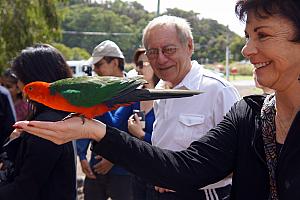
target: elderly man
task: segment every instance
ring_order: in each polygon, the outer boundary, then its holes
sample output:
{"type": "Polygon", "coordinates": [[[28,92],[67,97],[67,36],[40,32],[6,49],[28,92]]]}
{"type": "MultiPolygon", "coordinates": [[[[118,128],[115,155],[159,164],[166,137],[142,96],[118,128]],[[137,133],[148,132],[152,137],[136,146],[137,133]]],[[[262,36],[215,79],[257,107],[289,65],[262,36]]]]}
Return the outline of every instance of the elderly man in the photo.
{"type": "MultiPolygon", "coordinates": [[[[176,151],[186,149],[193,141],[197,140],[201,137],[210,129],[217,125],[233,104],[240,98],[238,92],[230,83],[211,72],[205,69],[195,61],[190,61],[194,48],[193,38],[190,25],[185,19],[173,16],[161,16],[152,20],[145,28],[143,34],[143,43],[146,49],[146,54],[153,69],[156,75],[163,80],[160,85],[171,85],[172,88],[184,88],[190,90],[200,90],[205,92],[203,94],[187,98],[175,99],[157,100],[154,105],[155,115],[156,119],[154,123],[152,138],[152,145],[162,148],[176,151]]],[[[201,189],[198,199],[228,199],[231,187],[231,178],[225,178],[224,180],[201,189]]],[[[157,199],[181,199],[176,195],[176,191],[172,191],[163,188],[155,187],[157,199]]]]}

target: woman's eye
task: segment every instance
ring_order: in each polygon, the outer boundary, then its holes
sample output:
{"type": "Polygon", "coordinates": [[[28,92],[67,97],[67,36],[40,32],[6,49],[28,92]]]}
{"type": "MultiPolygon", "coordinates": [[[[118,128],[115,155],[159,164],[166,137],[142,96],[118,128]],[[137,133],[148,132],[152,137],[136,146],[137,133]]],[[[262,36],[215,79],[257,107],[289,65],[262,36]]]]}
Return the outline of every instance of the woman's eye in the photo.
{"type": "Polygon", "coordinates": [[[262,33],[258,33],[258,38],[260,39],[264,39],[269,35],[262,33]]]}

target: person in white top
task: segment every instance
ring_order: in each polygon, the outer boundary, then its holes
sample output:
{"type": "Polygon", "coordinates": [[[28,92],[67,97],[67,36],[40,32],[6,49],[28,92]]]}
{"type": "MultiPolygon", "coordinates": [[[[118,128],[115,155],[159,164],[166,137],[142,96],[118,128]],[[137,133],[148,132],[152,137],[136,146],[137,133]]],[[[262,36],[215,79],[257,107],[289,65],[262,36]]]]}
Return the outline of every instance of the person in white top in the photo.
{"type": "MultiPolygon", "coordinates": [[[[195,61],[190,61],[194,48],[193,38],[190,25],[185,19],[173,16],[161,16],[152,20],[145,28],[143,34],[143,43],[146,49],[146,54],[151,65],[156,75],[173,88],[182,88],[190,90],[200,90],[204,92],[203,94],[181,99],[174,99],[158,100],[154,102],[155,121],[153,126],[152,145],[171,150],[182,150],[187,148],[193,141],[197,140],[202,136],[210,129],[217,125],[223,118],[233,104],[240,99],[238,92],[230,83],[211,72],[205,69],[195,61]]],[[[225,199],[229,198],[231,178],[227,178],[217,183],[203,188],[199,193],[199,200],[204,199],[225,199]]],[[[180,199],[176,195],[176,191],[172,191],[164,188],[156,187],[156,199],[180,199]]],[[[157,85],[164,85],[163,83],[157,85]]]]}

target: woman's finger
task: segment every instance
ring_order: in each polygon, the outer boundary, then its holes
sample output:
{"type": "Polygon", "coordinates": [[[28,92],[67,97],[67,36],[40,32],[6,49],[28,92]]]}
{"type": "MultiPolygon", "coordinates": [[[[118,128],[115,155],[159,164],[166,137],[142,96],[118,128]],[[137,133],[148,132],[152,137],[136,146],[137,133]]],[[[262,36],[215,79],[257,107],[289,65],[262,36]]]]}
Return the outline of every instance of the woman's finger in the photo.
{"type": "MultiPolygon", "coordinates": [[[[73,117],[65,120],[54,122],[35,121],[30,121],[29,124],[36,127],[46,129],[52,130],[54,129],[60,131],[64,131],[68,128],[73,125],[77,125],[79,126],[84,125],[82,121],[82,118],[78,117],[73,117]]],[[[87,120],[89,119],[85,119],[85,122],[89,121],[87,120]]]]}
{"type": "Polygon", "coordinates": [[[84,138],[89,138],[98,141],[102,139],[106,132],[106,125],[99,121],[95,120],[91,120],[87,119],[83,122],[80,117],[74,117],[69,119],[61,121],[54,122],[36,121],[22,121],[15,123],[14,127],[18,129],[23,130],[40,137],[50,140],[56,144],[60,144],[68,142],[72,140],[84,138]]]}
{"type": "MultiPolygon", "coordinates": [[[[16,124],[18,129],[18,127],[19,125],[22,129],[23,130],[27,132],[37,136],[51,141],[57,144],[63,144],[64,141],[62,140],[63,134],[57,132],[52,130],[45,129],[45,128],[49,128],[49,124],[54,123],[52,122],[36,122],[32,121],[32,123],[27,121],[28,122],[18,123],[16,124]],[[38,126],[40,127],[35,127],[38,126]]],[[[52,128],[53,130],[53,125],[52,128]]]]}

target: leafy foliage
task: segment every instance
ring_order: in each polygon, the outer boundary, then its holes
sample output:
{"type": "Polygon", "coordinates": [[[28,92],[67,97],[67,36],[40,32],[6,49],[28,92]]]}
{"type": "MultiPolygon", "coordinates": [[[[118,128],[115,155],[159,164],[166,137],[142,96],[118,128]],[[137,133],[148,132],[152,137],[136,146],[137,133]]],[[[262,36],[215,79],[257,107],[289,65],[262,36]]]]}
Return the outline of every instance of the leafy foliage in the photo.
{"type": "Polygon", "coordinates": [[[68,47],[63,44],[57,43],[53,43],[52,45],[56,48],[63,54],[65,59],[68,60],[81,60],[88,59],[91,55],[84,49],[76,47],[72,48],[68,47]]]}
{"type": "Polygon", "coordinates": [[[79,33],[72,35],[68,33],[63,34],[63,38],[61,42],[66,45],[72,47],[78,46],[91,52],[95,46],[104,40],[108,39],[116,42],[123,52],[127,61],[131,61],[132,55],[137,47],[141,46],[142,31],[150,19],[152,19],[155,15],[144,10],[143,6],[142,6],[136,2],[125,2],[118,0],[112,2],[109,1],[103,4],[89,4],[84,6],[79,4],[63,8],[63,12],[66,14],[61,29],[66,30],[82,32],[96,32],[96,34],[81,34],[79,33]]]}
{"type": "MultiPolygon", "coordinates": [[[[104,40],[109,39],[115,41],[121,48],[126,58],[126,62],[131,62],[133,54],[136,48],[141,46],[142,32],[147,23],[157,15],[146,11],[142,5],[137,2],[127,2],[119,0],[107,1],[102,1],[100,4],[90,0],[0,0],[0,72],[3,67],[7,67],[11,59],[16,56],[21,49],[38,42],[52,43],[63,53],[68,60],[74,59],[83,59],[87,58],[95,46],[104,40]]],[[[187,19],[192,26],[195,45],[195,51],[192,58],[202,62],[220,62],[225,60],[225,48],[228,43],[230,46],[232,60],[242,60],[240,52],[244,42],[242,38],[236,34],[230,31],[224,26],[211,19],[200,19],[199,14],[192,11],[184,11],[177,8],[173,9],[168,9],[164,14],[179,16],[187,19]]]]}
{"type": "MultiPolygon", "coordinates": [[[[228,30],[226,26],[219,24],[216,20],[208,19],[202,18],[204,19],[199,19],[199,14],[192,11],[185,11],[175,8],[173,9],[167,9],[167,12],[163,14],[178,16],[187,19],[190,23],[193,30],[193,34],[195,46],[195,51],[193,57],[195,59],[202,63],[207,61],[211,63],[214,62],[221,62],[225,60],[225,50],[228,43],[230,45],[230,49],[233,55],[240,55],[241,48],[243,44],[241,37],[234,33],[228,30]]],[[[232,57],[237,60],[241,59],[241,57],[232,57]]]]}
{"type": "MultiPolygon", "coordinates": [[[[134,51],[137,47],[141,46],[142,31],[149,21],[155,17],[155,13],[150,13],[146,11],[142,5],[137,2],[126,2],[119,0],[114,1],[106,1],[102,4],[87,4],[85,5],[79,4],[64,8],[65,18],[62,24],[62,29],[66,30],[82,32],[97,32],[97,34],[91,35],[86,34],[82,35],[78,33],[76,35],[64,34],[62,42],[70,47],[79,46],[86,49],[91,53],[93,48],[102,41],[108,39],[115,41],[121,48],[126,58],[127,62],[130,62],[134,51]],[[120,33],[118,35],[114,33],[120,33]]],[[[226,45],[230,43],[230,49],[232,53],[232,59],[237,60],[241,59],[240,53],[243,42],[240,36],[228,30],[226,26],[219,24],[216,20],[208,19],[200,19],[199,14],[192,11],[184,11],[177,8],[169,9],[163,14],[179,16],[188,20],[192,26],[195,45],[195,51],[192,58],[202,62],[207,62],[211,63],[224,61],[226,45]]]]}
{"type": "Polygon", "coordinates": [[[60,35],[60,31],[59,16],[57,12],[57,7],[59,2],[65,2],[61,0],[0,0],[0,39],[1,43],[0,47],[1,51],[0,58],[0,70],[4,65],[8,65],[8,61],[9,61],[22,49],[27,46],[31,45],[36,42],[49,42],[56,38],[57,39],[60,35]]]}

